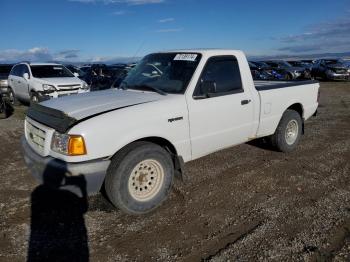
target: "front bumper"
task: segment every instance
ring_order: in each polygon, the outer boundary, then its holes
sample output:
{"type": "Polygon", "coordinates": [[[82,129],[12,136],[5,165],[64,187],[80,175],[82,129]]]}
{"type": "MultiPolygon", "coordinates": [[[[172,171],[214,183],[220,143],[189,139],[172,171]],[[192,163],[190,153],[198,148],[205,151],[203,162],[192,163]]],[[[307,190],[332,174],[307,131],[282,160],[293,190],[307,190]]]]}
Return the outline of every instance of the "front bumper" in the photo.
{"type": "Polygon", "coordinates": [[[71,181],[80,181],[74,178],[82,178],[84,180],[84,189],[88,195],[91,195],[99,192],[104,181],[106,173],[110,163],[110,160],[101,160],[76,163],[67,163],[58,159],[49,156],[47,157],[43,157],[36,153],[29,145],[24,137],[22,137],[21,142],[24,155],[24,159],[33,177],[41,184],[45,184],[51,186],[52,181],[57,181],[61,179],[63,181],[58,188],[68,190],[76,194],[81,196],[83,190],[80,185],[74,183],[71,181]]]}
{"type": "Polygon", "coordinates": [[[78,89],[80,90],[70,91],[57,91],[53,92],[41,91],[38,92],[39,98],[38,96],[39,102],[42,102],[53,98],[57,98],[67,96],[79,94],[85,93],[91,91],[88,89],[78,89]]]}
{"type": "Polygon", "coordinates": [[[328,73],[327,76],[328,79],[333,80],[347,80],[349,79],[349,75],[348,73],[346,74],[329,73],[328,73]]]}

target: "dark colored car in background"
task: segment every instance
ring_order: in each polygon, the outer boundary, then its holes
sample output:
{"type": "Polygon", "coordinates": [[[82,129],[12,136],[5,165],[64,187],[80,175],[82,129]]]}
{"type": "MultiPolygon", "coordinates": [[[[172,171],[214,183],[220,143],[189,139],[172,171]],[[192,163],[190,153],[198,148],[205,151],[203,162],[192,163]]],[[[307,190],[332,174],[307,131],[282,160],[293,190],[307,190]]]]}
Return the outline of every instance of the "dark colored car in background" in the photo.
{"type": "Polygon", "coordinates": [[[274,69],[284,71],[285,75],[285,80],[308,79],[311,79],[311,71],[302,67],[295,67],[288,63],[288,62],[281,60],[272,60],[270,61],[263,61],[266,63],[274,69]]]}
{"type": "Polygon", "coordinates": [[[341,59],[320,59],[315,62],[315,63],[312,69],[312,76],[316,78],[320,78],[324,80],[349,80],[349,69],[345,62],[341,59]]]}
{"type": "Polygon", "coordinates": [[[286,74],[286,73],[284,70],[280,69],[275,69],[266,63],[261,61],[251,61],[258,69],[264,77],[264,78],[260,80],[285,80],[286,74]]]}
{"type": "Polygon", "coordinates": [[[0,119],[6,118],[12,114],[13,110],[12,104],[14,103],[13,97],[13,93],[11,92],[10,91],[8,83],[8,77],[11,70],[13,66],[12,64],[1,64],[0,67],[0,119]],[[12,100],[11,98],[12,95],[12,100]]]}
{"type": "Polygon", "coordinates": [[[127,75],[130,70],[127,65],[121,64],[112,65],[98,64],[93,64],[89,66],[84,66],[85,73],[84,77],[84,81],[90,86],[90,91],[95,91],[118,87],[123,80],[127,75]]]}
{"type": "Polygon", "coordinates": [[[299,60],[294,60],[290,61],[286,61],[294,67],[299,67],[304,68],[310,71],[311,72],[313,65],[313,63],[311,62],[299,60]]]}
{"type": "Polygon", "coordinates": [[[12,105],[14,102],[14,96],[12,91],[11,93],[9,87],[8,82],[8,77],[13,66],[13,64],[0,64],[0,90],[2,94],[4,94],[6,93],[12,105]]]}
{"type": "Polygon", "coordinates": [[[250,70],[252,74],[253,79],[256,80],[271,80],[275,79],[268,67],[262,66],[255,62],[250,61],[248,62],[249,64],[250,70]]]}

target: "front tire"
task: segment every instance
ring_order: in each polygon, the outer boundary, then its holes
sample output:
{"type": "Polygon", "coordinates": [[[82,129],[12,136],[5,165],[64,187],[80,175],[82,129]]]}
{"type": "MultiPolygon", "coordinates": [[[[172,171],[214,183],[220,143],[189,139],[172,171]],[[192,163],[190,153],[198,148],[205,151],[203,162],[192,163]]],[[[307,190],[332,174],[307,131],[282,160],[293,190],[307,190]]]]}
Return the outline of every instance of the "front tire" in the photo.
{"type": "Polygon", "coordinates": [[[9,100],[11,105],[15,106],[19,106],[20,104],[20,103],[16,97],[14,92],[12,88],[10,87],[8,90],[9,96],[9,100]]]}
{"type": "Polygon", "coordinates": [[[129,214],[136,215],[144,214],[150,212],[162,204],[162,203],[169,195],[173,180],[174,174],[174,166],[170,154],[163,148],[158,145],[148,142],[135,142],[119,152],[113,159],[107,173],[105,184],[106,193],[112,204],[129,214]]]}
{"type": "Polygon", "coordinates": [[[6,104],[4,100],[1,96],[1,93],[0,96],[0,119],[5,119],[7,117],[6,110],[6,104]]]}
{"type": "Polygon", "coordinates": [[[293,110],[287,110],[283,115],[281,120],[276,130],[274,135],[271,136],[271,143],[273,147],[282,152],[290,152],[296,148],[300,140],[302,132],[302,119],[299,113],[293,110]]]}
{"type": "Polygon", "coordinates": [[[36,92],[32,91],[30,94],[30,102],[31,104],[35,104],[39,103],[39,96],[36,92]]]}

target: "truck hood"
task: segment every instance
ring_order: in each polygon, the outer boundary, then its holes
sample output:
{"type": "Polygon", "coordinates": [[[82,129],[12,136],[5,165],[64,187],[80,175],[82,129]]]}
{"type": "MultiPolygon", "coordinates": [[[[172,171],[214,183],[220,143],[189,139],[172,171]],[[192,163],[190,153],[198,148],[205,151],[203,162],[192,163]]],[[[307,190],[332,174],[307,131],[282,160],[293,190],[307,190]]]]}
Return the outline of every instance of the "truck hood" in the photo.
{"type": "Polygon", "coordinates": [[[80,120],[87,117],[105,112],[143,103],[159,100],[162,96],[156,93],[111,89],[102,91],[94,92],[90,92],[82,94],[63,97],[58,99],[54,99],[43,102],[42,105],[48,107],[61,111],[73,118],[80,120]]]}
{"type": "Polygon", "coordinates": [[[77,123],[89,118],[112,111],[128,107],[160,100],[166,98],[166,96],[151,92],[145,92],[130,90],[124,90],[110,89],[104,91],[92,92],[53,99],[37,104],[32,105],[28,110],[27,116],[38,122],[53,128],[62,133],[66,132],[71,127],[77,123]]]}

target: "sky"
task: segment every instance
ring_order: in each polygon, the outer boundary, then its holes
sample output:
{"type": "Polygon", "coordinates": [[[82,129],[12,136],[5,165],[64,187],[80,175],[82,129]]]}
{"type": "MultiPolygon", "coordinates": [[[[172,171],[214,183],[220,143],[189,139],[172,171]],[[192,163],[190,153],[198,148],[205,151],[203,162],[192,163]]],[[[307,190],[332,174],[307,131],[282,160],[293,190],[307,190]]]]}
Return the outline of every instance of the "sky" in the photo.
{"type": "Polygon", "coordinates": [[[350,52],[350,0],[221,0],[49,0],[0,0],[1,19],[0,34],[0,62],[25,60],[36,61],[56,60],[61,61],[86,61],[97,62],[123,58],[141,57],[152,52],[176,49],[197,48],[219,48],[240,49],[252,56],[287,55],[298,55],[327,52],[350,52]]]}

